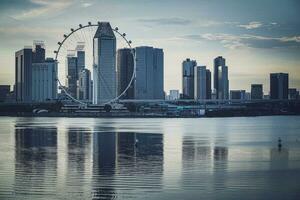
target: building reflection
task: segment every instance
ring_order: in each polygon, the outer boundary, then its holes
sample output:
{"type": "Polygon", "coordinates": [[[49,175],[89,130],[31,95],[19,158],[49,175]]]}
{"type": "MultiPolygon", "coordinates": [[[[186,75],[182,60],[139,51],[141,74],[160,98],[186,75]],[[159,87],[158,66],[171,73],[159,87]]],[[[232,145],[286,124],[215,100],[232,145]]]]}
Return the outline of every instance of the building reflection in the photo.
{"type": "Polygon", "coordinates": [[[119,133],[110,132],[106,133],[93,133],[93,198],[99,198],[112,199],[116,198],[118,193],[114,187],[118,185],[118,190],[124,190],[126,191],[121,191],[123,196],[131,191],[133,188],[150,186],[151,190],[161,189],[162,185],[161,178],[162,180],[163,166],[163,138],[162,134],[144,134],[127,132],[125,133],[119,133]]]}
{"type": "Polygon", "coordinates": [[[93,133],[93,178],[92,182],[93,186],[92,193],[93,199],[115,199],[114,177],[115,173],[116,162],[117,150],[117,143],[116,133],[112,132],[106,132],[104,133],[98,132],[93,133]]]}
{"type": "Polygon", "coordinates": [[[67,150],[66,159],[67,163],[66,170],[66,175],[69,180],[66,184],[68,191],[71,191],[72,195],[75,196],[81,195],[85,192],[84,188],[85,184],[89,182],[90,177],[88,176],[89,174],[91,159],[91,134],[89,133],[89,129],[77,128],[68,128],[66,133],[67,139],[67,150]]]}
{"type": "MultiPolygon", "coordinates": [[[[205,140],[197,141],[194,137],[190,136],[189,137],[185,136],[182,141],[182,160],[185,161],[195,161],[210,160],[211,158],[211,148],[208,140],[205,140]]],[[[188,162],[184,162],[183,164],[188,164],[188,162]]]]}
{"type": "Polygon", "coordinates": [[[38,194],[44,192],[55,192],[55,187],[54,183],[56,179],[57,169],[57,127],[45,127],[41,128],[37,127],[19,127],[16,124],[15,133],[15,187],[16,195],[20,194],[22,197],[22,191],[34,191],[38,194]],[[29,173],[32,178],[28,177],[29,173]]]}
{"type": "MultiPolygon", "coordinates": [[[[182,174],[181,187],[185,188],[196,187],[203,181],[208,182],[208,176],[212,168],[211,163],[212,156],[210,144],[208,140],[200,140],[192,136],[184,136],[182,139],[182,174]]],[[[188,193],[186,199],[193,199],[194,197],[188,193]]]]}

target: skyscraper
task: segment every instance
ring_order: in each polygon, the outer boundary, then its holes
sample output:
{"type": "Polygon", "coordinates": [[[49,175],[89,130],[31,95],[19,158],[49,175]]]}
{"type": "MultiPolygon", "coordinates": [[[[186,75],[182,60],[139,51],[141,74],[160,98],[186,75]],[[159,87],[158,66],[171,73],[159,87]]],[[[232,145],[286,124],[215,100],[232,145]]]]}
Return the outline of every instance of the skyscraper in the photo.
{"type": "Polygon", "coordinates": [[[42,41],[34,41],[34,48],[32,54],[32,63],[43,63],[45,60],[45,49],[44,42],[42,41]]]}
{"type": "Polygon", "coordinates": [[[208,69],[206,69],[206,99],[211,99],[212,97],[211,81],[211,71],[208,69]]]}
{"type": "Polygon", "coordinates": [[[229,97],[229,87],[228,72],[228,68],[225,63],[226,63],[225,58],[224,58],[221,56],[220,56],[214,59],[214,88],[216,95],[216,99],[228,99],[229,97]]]}
{"type": "Polygon", "coordinates": [[[251,99],[256,100],[263,99],[263,85],[261,84],[252,84],[251,87],[251,99]]]}
{"type": "Polygon", "coordinates": [[[42,101],[52,100],[57,98],[57,74],[58,76],[57,67],[57,62],[55,62],[53,58],[47,58],[44,62],[40,63],[32,63],[32,101],[37,102],[44,102],[42,101]]]}
{"type": "Polygon", "coordinates": [[[66,59],[67,59],[66,65],[67,63],[66,70],[66,76],[67,74],[66,81],[66,86],[68,91],[71,96],[75,98],[77,93],[77,82],[78,78],[77,61],[77,57],[74,56],[76,55],[70,54],[69,54],[66,59]]]}
{"type": "MultiPolygon", "coordinates": [[[[118,49],[117,54],[117,87],[118,95],[120,95],[126,88],[129,84],[133,74],[134,66],[134,60],[133,55],[130,48],[124,48],[122,49],[118,49]]],[[[134,99],[134,80],[126,92],[122,97],[122,99],[134,99]]]]}
{"type": "Polygon", "coordinates": [[[144,46],[140,47],[135,47],[135,55],[136,59],[135,63],[136,67],[136,77],[134,87],[134,95],[136,99],[164,99],[163,70],[163,50],[151,47],[144,46]]]}
{"type": "Polygon", "coordinates": [[[270,76],[270,99],[288,99],[288,98],[289,78],[287,73],[271,73],[270,76]]]}
{"type": "Polygon", "coordinates": [[[15,53],[15,85],[16,89],[15,93],[17,102],[30,102],[32,99],[32,48],[30,47],[25,48],[15,53]]]}
{"type": "Polygon", "coordinates": [[[91,72],[87,69],[82,69],[80,73],[79,72],[78,87],[77,98],[80,100],[91,101],[92,99],[92,89],[91,76],[91,72]]]}
{"type": "Polygon", "coordinates": [[[116,88],[116,38],[110,25],[109,22],[100,22],[97,30],[94,37],[93,42],[93,91],[94,89],[93,96],[93,104],[100,104],[115,98],[117,93],[116,88]]]}
{"type": "Polygon", "coordinates": [[[165,98],[164,89],[164,56],[163,49],[155,48],[153,48],[153,60],[154,58],[153,65],[155,66],[153,66],[154,86],[153,85],[154,89],[154,99],[163,99],[165,98]]]}
{"type": "Polygon", "coordinates": [[[182,86],[183,98],[186,99],[193,99],[194,97],[194,68],[197,64],[195,60],[190,60],[188,57],[182,64],[182,86]]]}
{"type": "Polygon", "coordinates": [[[77,61],[77,71],[78,77],[79,79],[79,75],[81,72],[85,67],[85,57],[84,44],[83,42],[79,42],[76,47],[77,61]]]}
{"type": "Polygon", "coordinates": [[[202,100],[206,99],[206,93],[207,95],[206,88],[206,66],[198,66],[194,68],[194,99],[197,100],[202,100]]]}

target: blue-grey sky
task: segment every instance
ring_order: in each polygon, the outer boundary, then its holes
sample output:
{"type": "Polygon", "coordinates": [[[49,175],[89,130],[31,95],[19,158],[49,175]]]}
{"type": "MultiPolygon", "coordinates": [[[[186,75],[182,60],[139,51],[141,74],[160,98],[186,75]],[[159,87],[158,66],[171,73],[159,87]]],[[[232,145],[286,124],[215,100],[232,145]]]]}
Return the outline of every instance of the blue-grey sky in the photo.
{"type": "Polygon", "coordinates": [[[235,0],[165,0],[161,1],[151,0],[0,0],[0,84],[14,84],[14,53],[26,45],[32,45],[33,40],[45,40],[48,57],[53,57],[53,51],[57,47],[56,42],[62,39],[62,35],[80,23],[85,24],[89,21],[95,22],[100,21],[110,21],[113,26],[117,26],[128,35],[128,38],[132,40],[134,46],[147,45],[163,48],[165,55],[165,90],[174,89],[181,89],[181,63],[186,58],[196,59],[199,65],[205,65],[212,70],[213,59],[221,54],[225,58],[229,69],[230,89],[245,89],[249,91],[251,83],[263,83],[265,93],[269,92],[269,72],[288,72],[290,76],[290,87],[300,88],[300,0],[253,0],[249,1],[235,0]]]}

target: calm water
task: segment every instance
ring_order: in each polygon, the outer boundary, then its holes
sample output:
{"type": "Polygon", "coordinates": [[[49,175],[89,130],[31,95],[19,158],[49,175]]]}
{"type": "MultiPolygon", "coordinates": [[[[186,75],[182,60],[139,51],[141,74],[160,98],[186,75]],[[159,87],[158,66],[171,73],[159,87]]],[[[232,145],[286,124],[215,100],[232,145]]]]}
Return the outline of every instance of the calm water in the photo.
{"type": "Polygon", "coordinates": [[[199,119],[123,119],[49,118],[22,118],[0,117],[0,199],[136,199],[300,199],[300,117],[290,116],[284,117],[223,118],[199,119]],[[278,136],[282,139],[283,148],[279,151],[277,147],[278,136]]]}

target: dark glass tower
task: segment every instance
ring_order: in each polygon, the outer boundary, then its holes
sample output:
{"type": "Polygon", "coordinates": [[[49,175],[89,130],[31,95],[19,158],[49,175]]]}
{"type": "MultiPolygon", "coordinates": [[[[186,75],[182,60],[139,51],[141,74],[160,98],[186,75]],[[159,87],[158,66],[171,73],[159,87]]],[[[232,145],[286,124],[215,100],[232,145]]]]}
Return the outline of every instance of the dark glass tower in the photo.
{"type": "Polygon", "coordinates": [[[15,93],[17,102],[30,102],[32,99],[32,49],[30,48],[25,48],[15,53],[15,85],[16,89],[15,93]]]}
{"type": "MultiPolygon", "coordinates": [[[[133,55],[130,48],[124,48],[122,49],[118,49],[117,54],[117,91],[119,96],[126,88],[129,84],[133,74],[134,66],[134,60],[133,55]]],[[[132,83],[129,88],[126,92],[121,98],[124,99],[134,99],[134,83],[132,83]]]]}
{"type": "Polygon", "coordinates": [[[211,71],[208,69],[206,69],[206,99],[211,99],[211,92],[212,94],[211,85],[211,71]]]}
{"type": "Polygon", "coordinates": [[[287,73],[271,73],[270,76],[270,99],[288,99],[288,98],[289,78],[287,73]]]}
{"type": "Polygon", "coordinates": [[[188,57],[182,64],[182,86],[183,98],[186,99],[193,99],[194,97],[194,69],[197,64],[195,60],[190,60],[188,57]]]}

